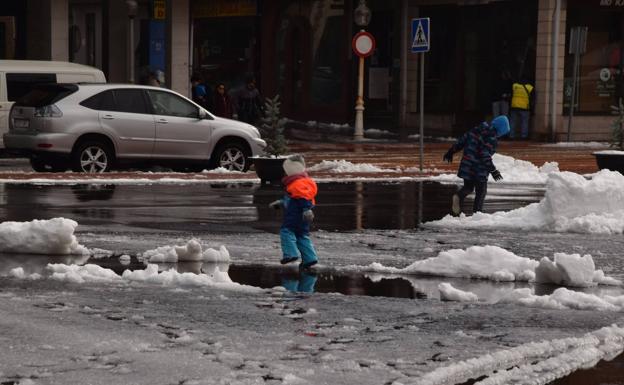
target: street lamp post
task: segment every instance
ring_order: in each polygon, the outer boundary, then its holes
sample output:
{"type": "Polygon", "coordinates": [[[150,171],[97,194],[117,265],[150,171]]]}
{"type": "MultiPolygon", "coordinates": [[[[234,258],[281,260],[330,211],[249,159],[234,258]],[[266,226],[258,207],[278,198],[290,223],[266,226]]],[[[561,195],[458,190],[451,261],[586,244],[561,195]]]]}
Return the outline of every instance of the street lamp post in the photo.
{"type": "MultiPolygon", "coordinates": [[[[358,76],[358,90],[355,108],[355,123],[354,140],[362,140],[364,136],[363,122],[364,102],[363,96],[364,94],[364,56],[359,55],[358,76]]],[[[360,27],[363,33],[365,27],[370,23],[371,15],[371,11],[366,5],[366,0],[360,0],[358,7],[354,10],[354,21],[356,25],[360,27]]]]}
{"type": "Polygon", "coordinates": [[[135,76],[134,72],[135,67],[134,50],[134,19],[137,14],[138,4],[136,0],[126,0],[127,12],[129,20],[128,31],[128,64],[127,62],[128,82],[133,84],[135,81],[135,76]]]}

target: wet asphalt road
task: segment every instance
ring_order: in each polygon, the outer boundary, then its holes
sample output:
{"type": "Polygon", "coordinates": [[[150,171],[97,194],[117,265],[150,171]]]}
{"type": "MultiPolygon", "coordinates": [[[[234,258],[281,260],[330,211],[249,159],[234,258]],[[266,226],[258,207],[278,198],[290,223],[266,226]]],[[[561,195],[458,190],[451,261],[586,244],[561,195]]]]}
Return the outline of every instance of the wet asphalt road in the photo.
{"type": "MultiPolygon", "coordinates": [[[[280,223],[280,212],[268,208],[268,204],[282,195],[281,187],[251,183],[209,184],[165,185],[115,185],[93,184],[58,185],[0,184],[0,221],[25,221],[63,217],[74,219],[82,225],[95,225],[104,227],[119,226],[157,230],[191,231],[195,229],[216,232],[244,232],[257,230],[276,231],[280,223]]],[[[351,183],[324,183],[320,185],[316,209],[315,230],[340,231],[370,229],[413,229],[423,222],[439,219],[448,214],[450,199],[457,187],[430,182],[376,183],[355,182],[351,183]]],[[[532,185],[490,188],[485,206],[487,212],[515,209],[540,200],[544,192],[532,185]]],[[[471,210],[471,202],[469,198],[464,209],[468,214],[471,210]]]]}

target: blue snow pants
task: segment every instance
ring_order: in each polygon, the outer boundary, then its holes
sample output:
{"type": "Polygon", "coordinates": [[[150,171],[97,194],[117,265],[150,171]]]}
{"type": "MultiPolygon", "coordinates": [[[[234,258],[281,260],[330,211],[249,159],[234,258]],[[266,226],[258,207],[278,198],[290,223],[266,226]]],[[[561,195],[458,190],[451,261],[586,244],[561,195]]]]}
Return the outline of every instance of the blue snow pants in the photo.
{"type": "Polygon", "coordinates": [[[309,264],[310,262],[317,261],[317,255],[310,238],[308,234],[302,234],[298,235],[294,232],[286,227],[281,227],[280,234],[281,246],[283,254],[283,259],[294,258],[292,257],[298,258],[300,255],[304,264],[309,264]]]}

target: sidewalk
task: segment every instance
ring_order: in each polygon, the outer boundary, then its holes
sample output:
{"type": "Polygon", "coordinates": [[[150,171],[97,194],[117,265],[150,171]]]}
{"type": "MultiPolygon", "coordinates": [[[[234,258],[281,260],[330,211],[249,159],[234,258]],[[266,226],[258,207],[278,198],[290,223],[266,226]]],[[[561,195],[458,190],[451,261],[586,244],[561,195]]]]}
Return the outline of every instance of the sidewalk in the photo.
{"type": "MultiPolygon", "coordinates": [[[[305,155],[307,164],[311,165],[326,160],[344,160],[354,163],[368,163],[383,168],[399,168],[412,170],[404,173],[410,175],[418,175],[419,162],[419,142],[398,143],[394,142],[349,143],[299,143],[290,144],[291,152],[299,152],[305,155]]],[[[528,161],[539,167],[546,162],[558,162],[560,171],[570,171],[582,174],[594,173],[598,170],[595,159],[592,153],[600,148],[554,146],[550,144],[524,141],[500,141],[497,153],[528,161]]],[[[451,142],[432,142],[424,144],[424,167],[427,175],[456,172],[461,154],[457,154],[453,163],[449,164],[442,161],[442,157],[452,144],[451,142]]]]}
{"type": "MultiPolygon", "coordinates": [[[[424,148],[424,172],[420,173],[419,146],[418,141],[408,142],[366,140],[362,142],[320,142],[314,143],[299,141],[289,142],[290,153],[302,153],[305,157],[308,168],[323,161],[343,160],[355,164],[369,164],[389,171],[387,172],[351,172],[338,174],[327,171],[318,171],[310,173],[317,178],[388,178],[413,177],[436,175],[443,173],[456,173],[461,154],[457,154],[452,165],[442,161],[443,155],[451,145],[451,142],[426,142],[424,148]]],[[[499,143],[498,153],[531,162],[539,167],[546,162],[558,162],[560,171],[570,171],[581,174],[587,174],[599,171],[592,153],[603,148],[553,146],[548,143],[503,141],[499,143]]],[[[47,173],[0,171],[0,180],[65,179],[77,180],[98,179],[104,180],[127,179],[143,179],[150,180],[171,178],[173,183],[177,180],[222,180],[257,179],[254,171],[246,173],[222,173],[214,172],[192,173],[157,172],[111,172],[97,175],[74,173],[47,173]]]]}

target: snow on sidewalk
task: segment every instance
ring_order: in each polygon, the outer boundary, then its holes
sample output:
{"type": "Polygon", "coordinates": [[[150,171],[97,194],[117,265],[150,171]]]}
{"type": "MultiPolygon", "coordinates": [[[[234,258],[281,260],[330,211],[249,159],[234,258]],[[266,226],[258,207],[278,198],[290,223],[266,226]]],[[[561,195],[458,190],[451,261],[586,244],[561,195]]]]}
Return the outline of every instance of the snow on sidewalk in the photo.
{"type": "Polygon", "coordinates": [[[544,198],[540,202],[507,212],[498,212],[490,214],[476,213],[471,216],[462,215],[458,217],[447,216],[440,220],[424,223],[423,227],[450,229],[478,229],[487,230],[491,229],[524,230],[587,233],[620,234],[624,233],[624,176],[620,173],[602,169],[589,180],[578,174],[567,172],[554,172],[549,174],[544,198]]]}
{"type": "Polygon", "coordinates": [[[474,279],[484,279],[499,282],[508,282],[512,281],[546,283],[576,287],[588,287],[600,284],[620,286],[622,282],[605,276],[602,270],[595,270],[595,266],[591,255],[555,253],[552,262],[547,256],[538,261],[520,256],[497,246],[485,245],[487,246],[473,246],[466,249],[454,249],[440,252],[437,256],[414,262],[405,268],[387,267],[375,262],[367,266],[349,266],[344,269],[377,273],[407,275],[419,275],[474,279]]]}
{"type": "Polygon", "coordinates": [[[577,370],[594,366],[602,359],[611,360],[624,351],[624,328],[613,325],[587,334],[581,337],[560,339],[538,342],[530,342],[510,349],[502,350],[437,368],[416,380],[415,384],[422,385],[438,385],[459,383],[471,378],[488,377],[476,383],[480,385],[499,385],[516,383],[531,384],[545,384],[569,374],[577,370]]]}

